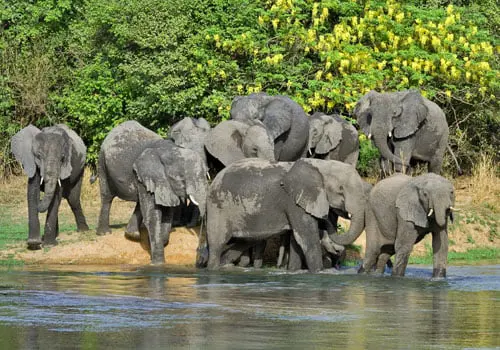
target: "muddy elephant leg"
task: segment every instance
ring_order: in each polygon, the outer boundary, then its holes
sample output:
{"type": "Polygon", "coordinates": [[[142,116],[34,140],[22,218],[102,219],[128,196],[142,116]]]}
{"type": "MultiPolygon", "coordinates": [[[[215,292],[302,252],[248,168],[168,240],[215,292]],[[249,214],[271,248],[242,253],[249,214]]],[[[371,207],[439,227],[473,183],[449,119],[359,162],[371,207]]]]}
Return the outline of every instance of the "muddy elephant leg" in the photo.
{"type": "Polygon", "coordinates": [[[84,216],[81,204],[81,189],[83,178],[83,172],[82,175],[72,189],[71,189],[67,198],[68,203],[74,215],[77,226],[77,231],[85,231],[90,230],[86,222],[85,216],[84,216]]]}
{"type": "Polygon", "coordinates": [[[61,200],[62,194],[61,186],[57,186],[51,203],[48,208],[45,226],[45,230],[42,239],[44,246],[50,246],[57,245],[56,237],[58,236],[58,212],[61,200]]]}
{"type": "Polygon", "coordinates": [[[447,231],[448,230],[444,229],[437,232],[432,232],[433,261],[433,277],[446,277],[447,258],[448,252],[448,236],[447,231]]]}
{"type": "Polygon", "coordinates": [[[385,272],[385,267],[391,256],[392,255],[386,252],[381,252],[379,256],[378,257],[376,265],[376,272],[382,274],[385,272]]]}
{"type": "Polygon", "coordinates": [[[261,268],[263,263],[263,257],[267,242],[268,241],[264,240],[262,241],[257,243],[253,248],[253,254],[254,268],[261,268]]]}
{"type": "Polygon", "coordinates": [[[414,244],[418,237],[418,234],[414,227],[413,223],[408,222],[400,220],[398,223],[398,229],[394,249],[395,247],[395,261],[392,272],[392,276],[404,276],[408,261],[410,255],[414,244]]]}
{"type": "Polygon", "coordinates": [[[131,216],[127,225],[126,232],[125,230],[125,234],[130,240],[140,239],[140,225],[142,224],[143,216],[141,210],[141,206],[139,202],[138,201],[131,216]]]}
{"type": "Polygon", "coordinates": [[[174,207],[164,207],[162,208],[161,229],[161,238],[163,246],[164,247],[168,246],[170,234],[173,224],[173,220],[175,209],[174,207]]]}
{"type": "Polygon", "coordinates": [[[112,232],[109,226],[109,221],[111,204],[115,196],[111,193],[103,166],[101,165],[102,159],[101,161],[102,156],[100,156],[99,161],[99,181],[101,201],[101,206],[100,213],[98,221],[98,226],[96,232],[97,235],[104,235],[112,232]]]}
{"type": "Polygon", "coordinates": [[[28,222],[29,230],[27,243],[28,249],[32,250],[36,250],[41,249],[42,242],[40,236],[40,225],[38,209],[38,204],[40,197],[40,175],[38,171],[36,171],[34,176],[28,179],[27,193],[28,211],[28,222]]]}
{"type": "Polygon", "coordinates": [[[289,254],[288,261],[288,270],[295,271],[302,269],[303,263],[303,253],[300,247],[296,241],[292,233],[290,236],[289,254]]]}
{"type": "Polygon", "coordinates": [[[154,264],[165,264],[163,239],[162,236],[162,212],[163,208],[160,206],[155,204],[154,194],[148,192],[143,184],[138,184],[139,200],[142,205],[140,207],[142,211],[142,215],[144,219],[144,223],[148,232],[150,245],[151,263],[154,264]]]}

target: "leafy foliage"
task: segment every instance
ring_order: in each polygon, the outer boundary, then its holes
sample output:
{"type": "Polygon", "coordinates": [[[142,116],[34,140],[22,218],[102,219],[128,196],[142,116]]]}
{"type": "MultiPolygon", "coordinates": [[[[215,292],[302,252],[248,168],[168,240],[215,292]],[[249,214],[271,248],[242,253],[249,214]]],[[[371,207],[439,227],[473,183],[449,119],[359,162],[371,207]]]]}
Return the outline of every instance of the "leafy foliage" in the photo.
{"type": "MultiPolygon", "coordinates": [[[[69,123],[82,136],[88,147],[88,162],[95,165],[101,141],[110,129],[123,120],[134,119],[163,134],[172,123],[186,116],[207,118],[212,124],[228,117],[233,96],[260,91],[288,95],[302,105],[306,111],[340,112],[348,117],[360,96],[372,89],[387,91],[415,88],[440,105],[446,112],[451,129],[451,143],[463,167],[470,169],[481,152],[497,153],[500,120],[498,114],[499,78],[498,4],[491,0],[461,1],[422,0],[418,1],[370,0],[343,1],[337,0],[209,0],[130,0],[125,7],[122,0],[45,0],[39,1],[19,0],[6,4],[0,11],[2,26],[0,45],[2,59],[0,85],[0,112],[5,118],[1,122],[0,149],[3,153],[0,165],[4,173],[9,163],[8,142],[13,133],[30,123],[42,126],[61,121],[69,123]]],[[[366,140],[362,140],[360,171],[367,174],[377,155],[366,140]]]]}

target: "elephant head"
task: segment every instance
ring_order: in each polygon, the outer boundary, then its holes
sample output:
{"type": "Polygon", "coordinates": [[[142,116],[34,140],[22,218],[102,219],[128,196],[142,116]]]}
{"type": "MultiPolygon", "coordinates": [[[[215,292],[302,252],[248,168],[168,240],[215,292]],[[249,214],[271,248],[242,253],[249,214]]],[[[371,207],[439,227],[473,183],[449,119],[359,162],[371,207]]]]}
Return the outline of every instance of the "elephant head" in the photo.
{"type": "Polygon", "coordinates": [[[207,171],[205,163],[199,154],[191,150],[178,147],[169,140],[161,140],[161,146],[157,146],[145,149],[133,164],[133,168],[139,182],[143,184],[149,192],[154,194],[156,204],[167,207],[174,207],[180,205],[182,201],[189,198],[192,202],[198,206],[202,215],[204,215],[206,206],[206,196],[208,184],[205,175],[207,171]]]}
{"type": "MultiPolygon", "coordinates": [[[[39,212],[46,212],[51,202],[61,181],[69,178],[72,173],[72,153],[73,141],[69,134],[69,129],[63,125],[59,125],[45,128],[40,130],[31,124],[14,135],[11,141],[11,145],[12,151],[17,160],[22,163],[23,168],[28,177],[31,178],[35,176],[37,169],[41,177],[40,186],[43,182],[45,195],[39,203],[38,208],[39,212]]],[[[83,150],[83,157],[85,157],[85,147],[82,142],[83,150]]]]}
{"type": "Polygon", "coordinates": [[[316,154],[324,154],[328,153],[337,147],[340,143],[342,139],[342,124],[336,120],[331,116],[326,115],[322,113],[316,113],[311,116],[309,123],[310,126],[309,131],[309,150],[314,149],[316,154]]]}
{"type": "Polygon", "coordinates": [[[218,159],[225,167],[236,161],[245,158],[255,157],[274,161],[274,144],[272,140],[269,136],[265,127],[260,121],[256,120],[247,122],[243,122],[235,120],[228,120],[222,122],[215,127],[211,129],[205,140],[205,147],[209,154],[218,159]]]}
{"type": "Polygon", "coordinates": [[[426,119],[428,114],[428,108],[423,97],[419,92],[410,90],[408,91],[389,93],[379,93],[372,90],[361,98],[355,107],[354,114],[360,127],[369,138],[373,138],[374,143],[384,158],[399,164],[404,164],[399,156],[394,154],[388,144],[388,139],[395,138],[399,139],[408,137],[416,133],[419,128],[426,119]]]}
{"type": "Polygon", "coordinates": [[[327,219],[330,210],[343,213],[345,217],[350,217],[351,223],[347,233],[343,235],[334,235],[330,237],[334,243],[342,245],[351,244],[363,231],[365,224],[365,214],[366,199],[364,182],[354,168],[348,164],[332,160],[308,159],[300,159],[294,163],[283,179],[283,186],[286,192],[292,197],[296,204],[303,208],[306,212],[319,219],[327,219]]]}
{"type": "Polygon", "coordinates": [[[453,186],[450,181],[436,174],[429,173],[411,179],[407,185],[399,192],[396,200],[396,204],[400,217],[407,221],[412,222],[418,227],[428,228],[431,220],[435,220],[436,224],[440,227],[446,226],[448,216],[453,219],[452,212],[455,199],[453,186]]]}
{"type": "Polygon", "coordinates": [[[196,119],[187,117],[172,125],[168,134],[168,138],[172,139],[176,145],[196,151],[205,159],[204,142],[206,136],[210,130],[210,124],[203,118],[196,119]]]}
{"type": "Polygon", "coordinates": [[[236,120],[243,121],[256,120],[263,120],[264,116],[264,105],[266,104],[269,97],[266,93],[253,93],[247,96],[236,96],[232,102],[230,111],[231,119],[236,120]]]}

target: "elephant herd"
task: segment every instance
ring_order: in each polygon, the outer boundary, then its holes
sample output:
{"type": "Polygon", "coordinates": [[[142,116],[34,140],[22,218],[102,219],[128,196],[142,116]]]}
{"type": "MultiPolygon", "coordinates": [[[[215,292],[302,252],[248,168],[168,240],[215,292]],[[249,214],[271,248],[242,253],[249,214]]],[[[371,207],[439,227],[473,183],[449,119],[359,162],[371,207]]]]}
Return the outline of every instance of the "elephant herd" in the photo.
{"type": "MultiPolygon", "coordinates": [[[[291,270],[306,268],[313,273],[330,266],[362,232],[366,230],[366,256],[358,272],[383,271],[391,256],[396,255],[392,275],[403,276],[413,245],[431,232],[434,257],[433,277],[445,277],[448,246],[447,223],[453,214],[454,194],[452,183],[439,175],[448,141],[448,126],[442,109],[415,91],[384,93],[372,91],[361,98],[353,112],[361,129],[381,152],[380,162],[383,179],[373,186],[364,181],[356,171],[359,150],[358,131],[341,116],[316,113],[308,117],[301,106],[288,97],[257,93],[234,98],[231,107],[230,118],[213,127],[204,119],[185,118],[171,126],[166,140],[135,121],[126,121],[109,132],[101,146],[98,163],[101,208],[96,231],[99,236],[110,233],[109,218],[112,201],[116,197],[137,203],[124,234],[131,240],[140,240],[140,226],[144,225],[148,233],[152,264],[165,264],[164,251],[173,225],[196,225],[200,218],[203,222],[197,257],[197,266],[218,269],[221,265],[233,264],[261,266],[263,253],[267,240],[279,238],[279,249],[276,253],[276,265],[291,270]],[[429,173],[415,177],[407,175],[416,161],[428,162],[429,173]],[[349,227],[343,235],[336,230],[339,216],[351,221],[349,227]]],[[[87,148],[78,135],[66,126],[61,124],[40,130],[30,124],[11,139],[12,152],[28,176],[28,216],[29,226],[28,249],[34,249],[57,244],[59,205],[62,197],[66,198],[75,216],[78,231],[89,230],[79,202],[87,148]],[[38,213],[47,211],[44,236],[40,236],[38,213]],[[41,200],[40,191],[46,192],[41,200]]]]}

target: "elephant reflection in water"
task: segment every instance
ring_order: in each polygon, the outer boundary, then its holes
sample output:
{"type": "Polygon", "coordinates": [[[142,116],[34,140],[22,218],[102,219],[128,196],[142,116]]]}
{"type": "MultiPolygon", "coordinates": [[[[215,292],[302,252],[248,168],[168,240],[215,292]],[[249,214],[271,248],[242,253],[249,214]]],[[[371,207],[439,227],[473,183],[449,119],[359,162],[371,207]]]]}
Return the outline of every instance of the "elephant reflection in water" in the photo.
{"type": "Polygon", "coordinates": [[[41,130],[32,125],[27,126],[12,137],[11,142],[12,152],[17,160],[22,164],[24,171],[28,177],[28,220],[29,226],[28,249],[40,249],[42,245],[47,246],[56,245],[59,231],[58,213],[61,198],[66,198],[75,217],[78,231],[89,230],[81,206],[80,198],[86,153],[86,147],[80,137],[72,130],[62,123],[41,130]],[[38,212],[47,212],[44,235],[41,239],[38,212]],[[46,192],[41,200],[40,191],[46,192]]]}

